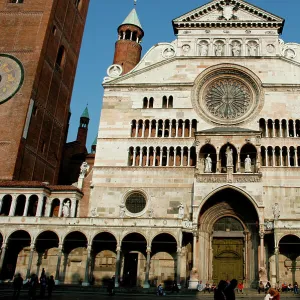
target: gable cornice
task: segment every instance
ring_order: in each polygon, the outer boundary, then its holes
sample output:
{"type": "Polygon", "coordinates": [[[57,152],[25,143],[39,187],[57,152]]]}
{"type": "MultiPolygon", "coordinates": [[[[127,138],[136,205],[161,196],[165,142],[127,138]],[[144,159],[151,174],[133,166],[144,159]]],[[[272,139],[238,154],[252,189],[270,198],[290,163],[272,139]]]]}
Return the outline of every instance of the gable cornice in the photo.
{"type": "Polygon", "coordinates": [[[275,28],[278,30],[278,34],[282,32],[285,20],[279,17],[253,5],[245,1],[241,0],[214,0],[209,3],[191,11],[177,18],[172,21],[175,34],[177,34],[179,29],[190,28],[188,29],[207,28],[226,28],[230,27],[243,28],[275,28]],[[197,19],[211,13],[216,10],[220,10],[224,5],[231,4],[238,8],[250,13],[257,17],[261,17],[261,20],[249,20],[245,21],[239,20],[231,20],[203,21],[197,19]]]}

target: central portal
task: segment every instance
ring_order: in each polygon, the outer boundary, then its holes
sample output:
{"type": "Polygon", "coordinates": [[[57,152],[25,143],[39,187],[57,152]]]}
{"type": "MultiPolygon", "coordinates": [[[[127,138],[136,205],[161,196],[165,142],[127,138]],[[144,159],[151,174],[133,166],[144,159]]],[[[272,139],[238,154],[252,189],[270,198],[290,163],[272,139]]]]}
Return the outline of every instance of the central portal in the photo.
{"type": "Polygon", "coordinates": [[[213,280],[216,284],[221,280],[231,280],[235,278],[239,281],[243,280],[243,264],[244,266],[243,251],[244,245],[243,238],[214,238],[213,241],[213,280]]]}

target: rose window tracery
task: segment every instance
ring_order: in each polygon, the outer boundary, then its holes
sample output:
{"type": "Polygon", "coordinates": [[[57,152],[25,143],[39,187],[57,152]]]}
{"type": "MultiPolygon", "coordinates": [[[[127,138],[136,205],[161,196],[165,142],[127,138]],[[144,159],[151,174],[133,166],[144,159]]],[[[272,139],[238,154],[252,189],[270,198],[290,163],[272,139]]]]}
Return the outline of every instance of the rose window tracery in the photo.
{"type": "Polygon", "coordinates": [[[210,113],[219,118],[224,119],[233,120],[242,116],[248,111],[251,105],[251,99],[250,92],[247,86],[241,82],[233,78],[228,78],[215,81],[208,86],[207,91],[205,98],[205,103],[206,107],[210,113]]]}

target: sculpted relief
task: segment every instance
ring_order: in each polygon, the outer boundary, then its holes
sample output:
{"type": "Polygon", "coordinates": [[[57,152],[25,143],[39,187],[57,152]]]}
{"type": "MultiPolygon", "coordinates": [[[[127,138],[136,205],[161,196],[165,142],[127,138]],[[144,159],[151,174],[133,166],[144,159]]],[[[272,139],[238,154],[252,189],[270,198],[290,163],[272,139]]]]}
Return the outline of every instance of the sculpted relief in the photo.
{"type": "Polygon", "coordinates": [[[199,41],[198,44],[198,55],[201,56],[207,56],[208,54],[208,48],[209,50],[208,42],[206,41],[199,41]]]}

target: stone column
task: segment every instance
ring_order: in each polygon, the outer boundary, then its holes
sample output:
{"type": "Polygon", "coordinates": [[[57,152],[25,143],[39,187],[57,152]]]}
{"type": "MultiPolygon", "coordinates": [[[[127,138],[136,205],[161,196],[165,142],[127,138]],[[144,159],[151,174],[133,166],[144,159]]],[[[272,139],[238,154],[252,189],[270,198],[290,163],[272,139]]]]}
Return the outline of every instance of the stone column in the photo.
{"type": "Polygon", "coordinates": [[[134,148],[133,153],[133,162],[132,166],[135,166],[136,164],[136,148],[134,148]]]}
{"type": "Polygon", "coordinates": [[[192,133],[192,122],[190,119],[189,133],[189,137],[191,137],[192,133]]]}
{"type": "Polygon", "coordinates": [[[140,148],[140,155],[139,162],[139,166],[142,167],[143,157],[143,150],[144,149],[140,148]]]}
{"type": "Polygon", "coordinates": [[[257,151],[256,166],[256,170],[255,168],[254,173],[258,173],[260,170],[262,164],[261,159],[261,148],[259,147],[257,147],[257,151]]]}
{"type": "Polygon", "coordinates": [[[120,263],[121,251],[121,247],[119,246],[117,246],[116,251],[116,261],[115,278],[115,287],[119,287],[119,283],[120,263]]]}
{"type": "Polygon", "coordinates": [[[146,288],[150,288],[149,279],[150,266],[151,256],[151,247],[147,247],[147,255],[146,266],[145,279],[143,287],[146,288]]]}
{"type": "Polygon", "coordinates": [[[60,200],[60,204],[58,217],[62,217],[63,202],[65,200],[61,199],[58,199],[60,200]]]}
{"type": "Polygon", "coordinates": [[[238,161],[237,164],[237,173],[239,173],[241,169],[241,165],[240,152],[237,152],[238,161]]]}
{"type": "Polygon", "coordinates": [[[58,252],[58,256],[56,269],[55,278],[55,284],[58,285],[59,283],[60,271],[61,259],[63,251],[63,244],[59,244],[58,252]]]}
{"type": "Polygon", "coordinates": [[[220,149],[217,149],[217,160],[216,164],[217,162],[216,169],[216,173],[219,173],[220,171],[220,162],[219,151],[218,150],[220,149]]]}
{"type": "Polygon", "coordinates": [[[275,121],[272,121],[272,137],[276,137],[275,130],[275,121]]]}
{"type": "Polygon", "coordinates": [[[42,216],[42,212],[44,204],[44,197],[43,195],[39,195],[38,198],[38,203],[36,215],[37,217],[41,217],[42,216]]]}
{"type": "Polygon", "coordinates": [[[287,153],[288,167],[290,167],[291,166],[290,161],[290,151],[291,150],[287,149],[287,153]]]}
{"type": "Polygon", "coordinates": [[[75,218],[76,216],[77,200],[75,199],[71,199],[71,206],[70,217],[75,218]]]}
{"type": "Polygon", "coordinates": [[[167,161],[166,166],[169,166],[170,158],[170,150],[171,149],[167,148],[167,161]]]}
{"type": "Polygon", "coordinates": [[[275,149],[273,149],[272,152],[272,160],[273,168],[276,164],[275,163],[275,149]]]}
{"type": "Polygon", "coordinates": [[[162,123],[162,137],[165,137],[165,119],[162,123]]]}
{"type": "Polygon", "coordinates": [[[282,150],[280,147],[280,166],[283,166],[283,161],[282,150]]]}
{"type": "Polygon", "coordinates": [[[188,157],[187,166],[190,166],[190,148],[188,148],[188,157]]]}
{"type": "Polygon", "coordinates": [[[147,153],[146,162],[146,166],[149,166],[149,155],[150,149],[151,148],[147,147],[147,153]]]}
{"type": "Polygon", "coordinates": [[[176,271],[177,277],[176,279],[177,285],[180,285],[180,277],[181,261],[181,247],[178,247],[177,250],[177,262],[176,271]]]}
{"type": "Polygon", "coordinates": [[[178,135],[178,131],[179,123],[180,122],[176,121],[176,125],[174,126],[176,126],[175,130],[176,128],[176,132],[175,136],[177,139],[178,135]]]}
{"type": "Polygon", "coordinates": [[[265,152],[266,162],[266,166],[268,166],[268,151],[266,147],[265,152]]]}
{"type": "Polygon", "coordinates": [[[183,158],[184,148],[181,148],[181,159],[180,166],[183,166],[183,158]]]}
{"type": "Polygon", "coordinates": [[[136,124],[135,128],[136,128],[135,134],[135,138],[139,137],[138,136],[138,133],[139,125],[137,120],[136,124]]]}
{"type": "Polygon", "coordinates": [[[153,159],[152,166],[155,166],[156,156],[156,150],[157,149],[153,148],[153,159]]]}
{"type": "Polygon", "coordinates": [[[163,149],[164,148],[160,148],[160,152],[159,163],[160,168],[162,165],[163,149]]]}
{"type": "Polygon", "coordinates": [[[23,216],[27,216],[29,204],[29,197],[28,196],[24,196],[26,197],[24,209],[23,214],[23,216]]]}
{"type": "Polygon", "coordinates": [[[283,137],[282,126],[282,120],[279,121],[280,137],[282,138],[283,137]]]}
{"type": "Polygon", "coordinates": [[[9,216],[14,216],[17,203],[17,197],[16,195],[12,195],[12,199],[9,213],[9,216]]]}
{"type": "Polygon", "coordinates": [[[183,121],[182,126],[182,136],[180,137],[184,138],[185,136],[185,121],[183,121]]]}
{"type": "Polygon", "coordinates": [[[142,136],[140,137],[144,138],[145,136],[145,122],[143,122],[142,129],[142,136]]]}
{"type": "Polygon", "coordinates": [[[3,243],[1,247],[0,263],[0,279],[2,279],[1,276],[2,271],[5,257],[7,248],[8,248],[7,243],[3,243]]]}
{"type": "Polygon", "coordinates": [[[154,129],[156,129],[155,134],[156,139],[158,136],[158,127],[159,125],[157,120],[156,124],[156,128],[154,129]]]}
{"type": "Polygon", "coordinates": [[[268,123],[266,120],[265,124],[266,138],[270,137],[268,135],[268,123]]]}
{"type": "Polygon", "coordinates": [[[169,120],[169,138],[173,137],[172,136],[172,120],[169,120]]]}
{"type": "Polygon", "coordinates": [[[293,121],[293,127],[294,133],[293,137],[296,138],[296,123],[297,122],[293,121]]]}
{"type": "Polygon", "coordinates": [[[279,248],[277,247],[275,247],[275,253],[274,251],[275,256],[275,260],[276,272],[276,282],[278,285],[279,281],[279,248]]]}
{"type": "Polygon", "coordinates": [[[265,234],[263,230],[262,229],[259,233],[260,237],[260,266],[265,268],[264,252],[264,234],[265,234]]]}
{"type": "Polygon", "coordinates": [[[1,212],[1,211],[3,203],[3,195],[0,195],[0,214],[1,212]]]}
{"type": "Polygon", "coordinates": [[[32,265],[33,256],[35,249],[35,245],[33,242],[30,246],[30,251],[28,265],[27,267],[26,278],[30,278],[31,267],[32,265]]]}
{"type": "MultiPolygon", "coordinates": [[[[294,151],[295,155],[294,153],[295,157],[294,158],[295,162],[295,166],[298,167],[298,160],[297,147],[295,147],[295,153],[294,151]]],[[[1,207],[0,210],[1,212],[1,207]]]]}
{"type": "Polygon", "coordinates": [[[91,253],[92,249],[91,245],[88,245],[87,248],[87,257],[86,261],[85,276],[83,283],[82,281],[82,286],[88,286],[90,285],[89,280],[89,269],[91,261],[91,253]]]}

